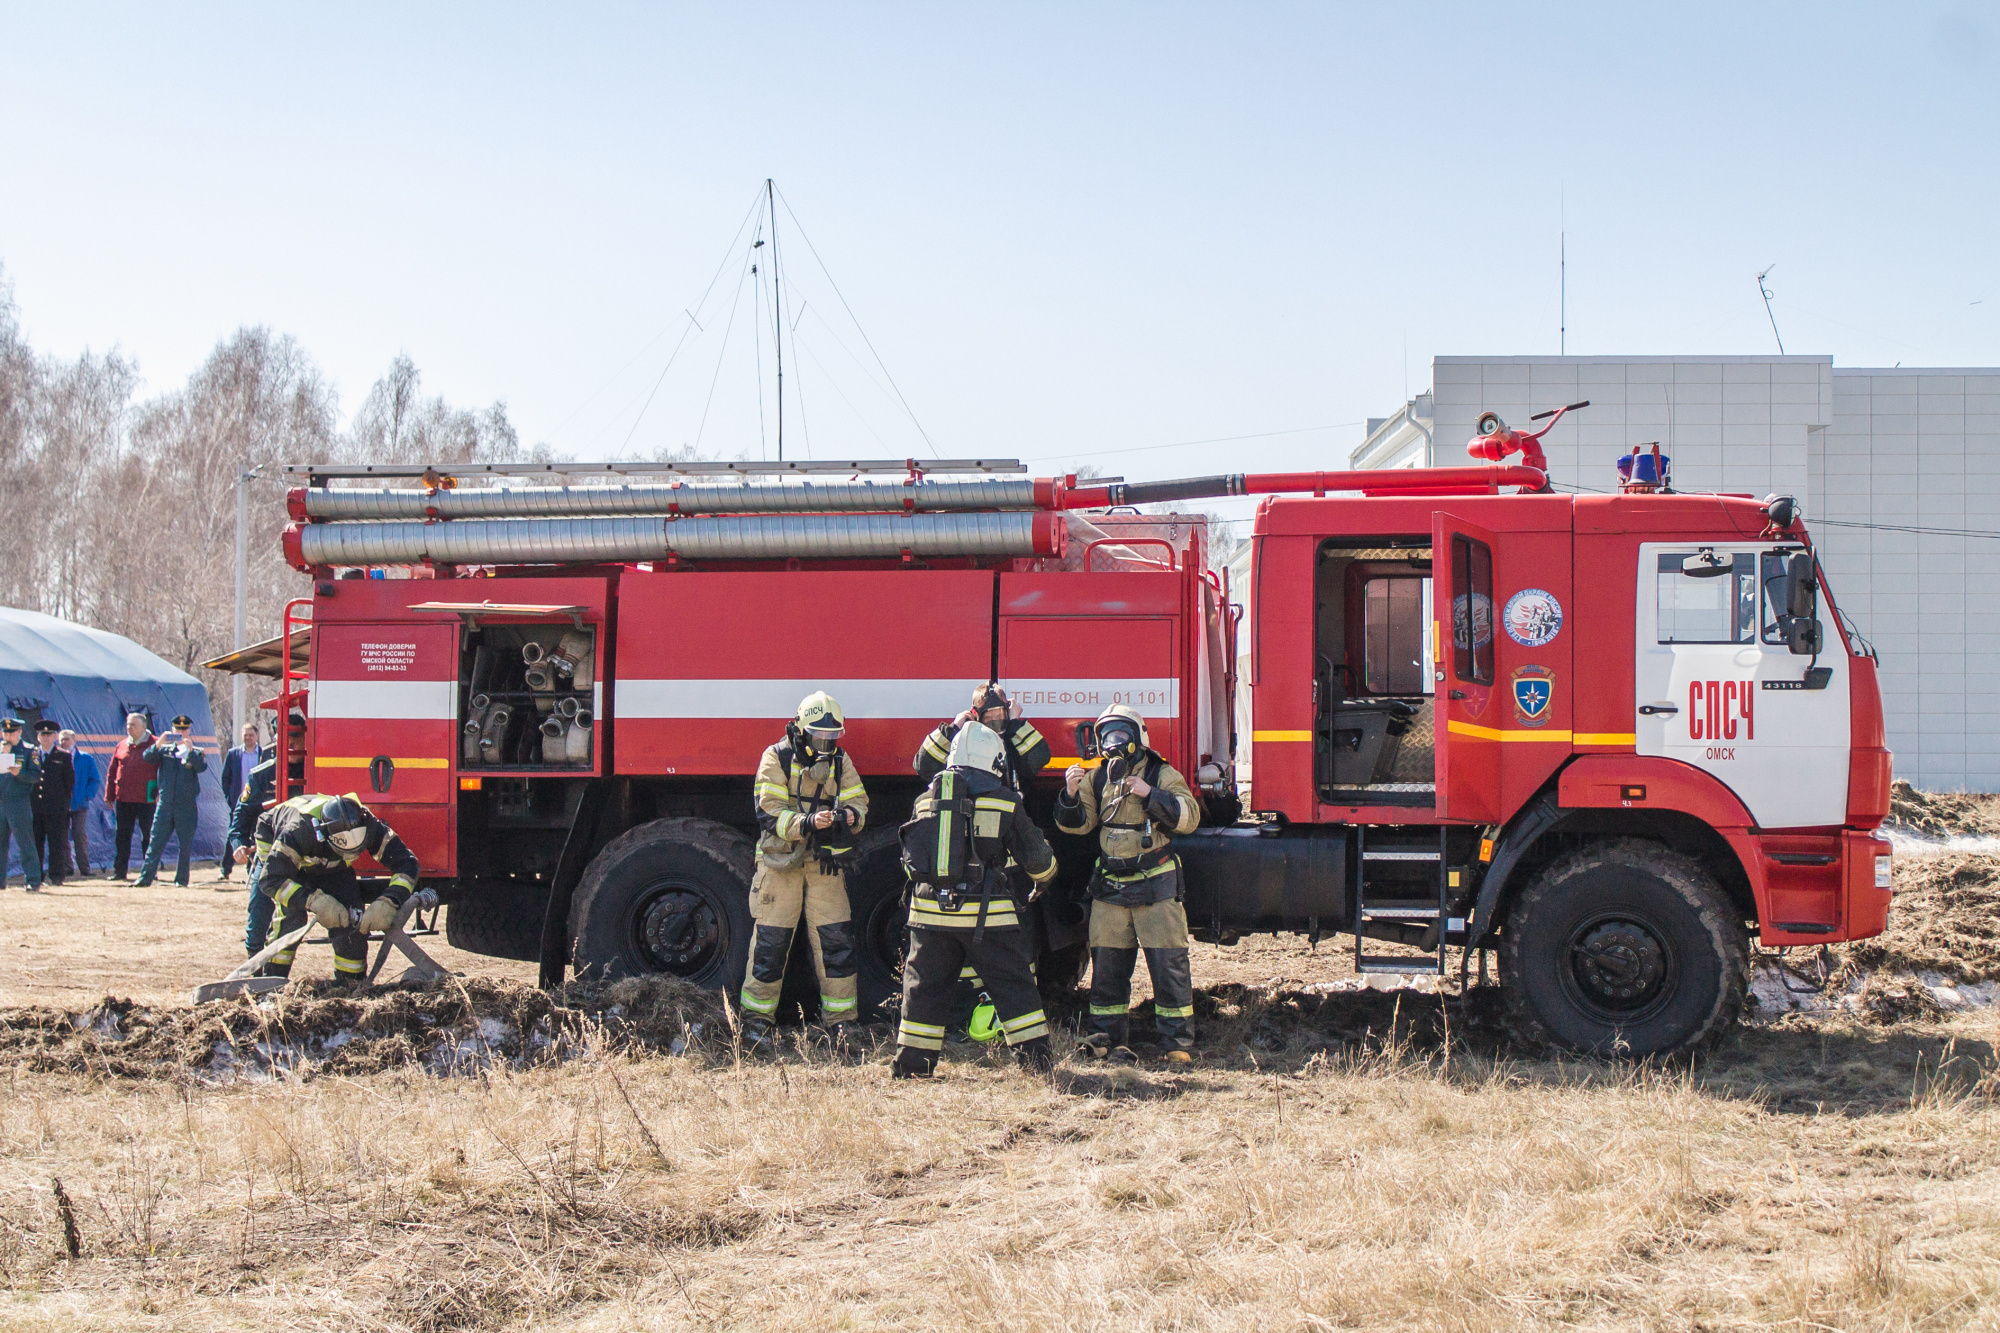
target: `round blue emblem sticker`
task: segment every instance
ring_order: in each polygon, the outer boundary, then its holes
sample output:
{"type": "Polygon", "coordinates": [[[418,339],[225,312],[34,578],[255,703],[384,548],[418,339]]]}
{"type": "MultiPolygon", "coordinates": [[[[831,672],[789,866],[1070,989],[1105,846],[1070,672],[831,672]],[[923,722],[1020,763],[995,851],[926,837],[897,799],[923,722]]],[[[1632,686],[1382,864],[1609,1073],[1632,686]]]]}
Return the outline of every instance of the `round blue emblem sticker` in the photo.
{"type": "Polygon", "coordinates": [[[1506,602],[1502,618],[1504,630],[1511,639],[1525,647],[1538,648],[1549,644],[1560,631],[1563,620],[1563,612],[1557,597],[1545,590],[1529,587],[1516,592],[1506,602]]]}

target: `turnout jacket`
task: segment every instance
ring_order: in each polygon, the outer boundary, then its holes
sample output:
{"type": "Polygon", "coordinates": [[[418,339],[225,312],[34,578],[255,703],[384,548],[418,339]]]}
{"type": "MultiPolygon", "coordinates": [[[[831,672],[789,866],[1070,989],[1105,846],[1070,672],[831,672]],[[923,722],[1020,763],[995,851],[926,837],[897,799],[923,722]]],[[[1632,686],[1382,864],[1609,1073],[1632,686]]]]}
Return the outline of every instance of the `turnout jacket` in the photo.
{"type": "Polygon", "coordinates": [[[847,834],[856,836],[865,825],[869,804],[860,778],[845,750],[837,749],[831,759],[819,760],[795,752],[789,736],[764,750],[754,782],[753,797],[760,834],[756,850],[757,862],[771,869],[798,869],[807,863],[813,814],[820,810],[853,811],[853,823],[847,834]]]}
{"type": "Polygon", "coordinates": [[[145,761],[157,766],[158,800],[160,805],[194,807],[198,801],[200,786],[199,774],[207,769],[207,757],[198,744],[190,744],[187,759],[179,758],[179,740],[160,736],[144,755],[145,761]]]}
{"type": "Polygon", "coordinates": [[[366,853],[388,870],[392,876],[384,893],[399,908],[415,891],[421,870],[418,860],[396,833],[366,807],[366,835],[361,846],[349,854],[321,839],[314,827],[314,817],[334,796],[314,794],[297,797],[272,807],[257,820],[254,837],[257,870],[251,891],[263,893],[288,910],[296,898],[309,893],[317,881],[336,874],[345,880],[353,862],[366,853]]]}
{"type": "Polygon", "coordinates": [[[6,753],[12,754],[16,761],[13,771],[0,780],[0,800],[19,801],[32,803],[41,775],[39,747],[20,742],[10,747],[0,747],[6,753]]]}
{"type": "Polygon", "coordinates": [[[1180,864],[1171,849],[1172,835],[1190,833],[1200,825],[1200,807],[1184,777],[1150,748],[1137,759],[1131,775],[1112,785],[1103,764],[1089,772],[1074,797],[1065,789],[1054,808],[1057,827],[1072,834],[1098,833],[1100,854],[1089,888],[1093,898],[1124,906],[1141,906],[1180,897],[1180,864]],[[1130,792],[1130,776],[1142,777],[1153,789],[1143,800],[1130,792]]]}
{"type": "MultiPolygon", "coordinates": [[[[1016,792],[1026,793],[1028,782],[1046,768],[1052,753],[1049,744],[1033,724],[1022,718],[1010,718],[1002,729],[1003,755],[1008,770],[1007,779],[1016,792]]],[[[934,729],[925,739],[913,761],[913,769],[922,781],[928,784],[946,767],[952,742],[963,724],[951,720],[934,729]]]]}
{"type": "Polygon", "coordinates": [[[908,870],[914,885],[907,924],[919,928],[974,931],[981,925],[983,891],[985,927],[992,929],[1015,928],[1022,923],[1007,867],[1017,864],[1036,885],[1054,878],[1058,866],[1048,842],[1025,809],[1019,795],[1000,777],[972,770],[948,769],[934,778],[916,802],[904,833],[927,822],[935,827],[942,806],[968,793],[973,797],[972,844],[984,874],[966,885],[966,894],[954,907],[939,900],[938,886],[925,878],[926,865],[920,858],[931,849],[923,846],[906,853],[908,870]]]}

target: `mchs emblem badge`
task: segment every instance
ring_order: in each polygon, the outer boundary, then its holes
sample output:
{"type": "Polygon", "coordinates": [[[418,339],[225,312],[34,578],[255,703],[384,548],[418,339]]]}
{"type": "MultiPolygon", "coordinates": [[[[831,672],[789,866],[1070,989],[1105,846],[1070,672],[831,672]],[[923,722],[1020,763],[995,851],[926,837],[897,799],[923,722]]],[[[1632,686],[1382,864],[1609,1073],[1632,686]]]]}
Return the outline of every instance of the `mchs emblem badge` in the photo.
{"type": "Polygon", "coordinates": [[[1529,648],[1539,648],[1551,642],[1559,633],[1563,620],[1563,611],[1557,598],[1548,591],[1536,587],[1516,591],[1505,603],[1502,618],[1504,630],[1515,642],[1529,648]]]}
{"type": "Polygon", "coordinates": [[[1523,666],[1512,673],[1512,686],[1518,719],[1524,726],[1537,727],[1547,724],[1552,703],[1554,674],[1551,669],[1539,666],[1523,666]]]}

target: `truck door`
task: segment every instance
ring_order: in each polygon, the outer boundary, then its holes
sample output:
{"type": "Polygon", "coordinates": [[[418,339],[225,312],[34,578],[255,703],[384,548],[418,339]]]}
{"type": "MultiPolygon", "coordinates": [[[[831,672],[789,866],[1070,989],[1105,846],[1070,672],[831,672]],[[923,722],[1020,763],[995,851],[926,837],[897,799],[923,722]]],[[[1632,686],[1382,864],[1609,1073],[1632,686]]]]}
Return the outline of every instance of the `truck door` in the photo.
{"type": "Polygon", "coordinates": [[[1510,711],[1496,683],[1495,538],[1486,529],[1440,512],[1433,522],[1433,604],[1432,621],[1436,730],[1436,812],[1440,817],[1489,823],[1500,820],[1500,754],[1503,724],[1510,711]]]}
{"type": "Polygon", "coordinates": [[[312,637],[313,669],[308,704],[312,740],[306,790],[321,793],[355,793],[402,836],[430,874],[452,874],[454,859],[450,829],[455,800],[451,761],[456,741],[458,625],[400,623],[327,623],[315,627],[312,637]]]}
{"type": "Polygon", "coordinates": [[[1782,607],[1786,561],[1801,548],[1770,543],[1680,543],[1643,543],[1639,549],[1635,651],[1636,753],[1677,759],[1712,774],[1731,788],[1763,829],[1838,826],[1846,819],[1850,755],[1849,666],[1838,633],[1822,607],[1828,645],[1816,658],[1790,653],[1776,622],[1782,607]]]}

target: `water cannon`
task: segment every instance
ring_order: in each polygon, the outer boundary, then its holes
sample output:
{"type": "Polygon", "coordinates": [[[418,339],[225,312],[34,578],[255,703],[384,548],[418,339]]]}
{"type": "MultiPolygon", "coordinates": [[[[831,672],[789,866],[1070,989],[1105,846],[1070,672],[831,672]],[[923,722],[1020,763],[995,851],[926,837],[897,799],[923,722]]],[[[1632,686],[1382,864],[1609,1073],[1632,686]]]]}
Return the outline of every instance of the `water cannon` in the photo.
{"type": "Polygon", "coordinates": [[[1517,452],[1521,454],[1523,464],[1545,473],[1548,465],[1539,440],[1568,413],[1589,406],[1589,400],[1585,400],[1535,414],[1530,421],[1547,421],[1539,430],[1523,431],[1511,429],[1495,411],[1482,412],[1475,425],[1476,436],[1467,445],[1467,454],[1476,459],[1498,463],[1517,452]]]}

